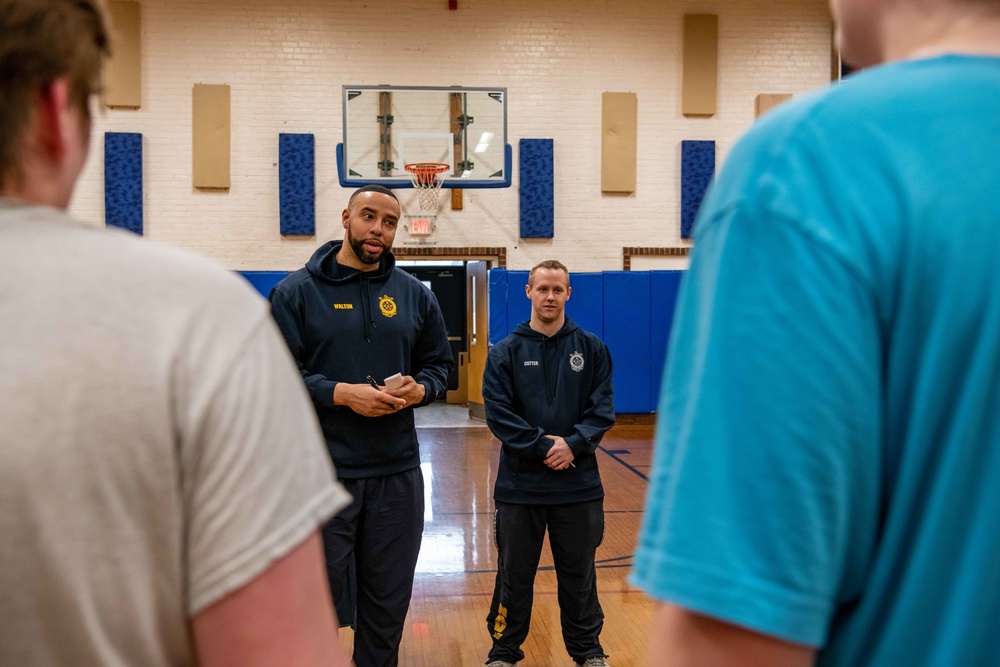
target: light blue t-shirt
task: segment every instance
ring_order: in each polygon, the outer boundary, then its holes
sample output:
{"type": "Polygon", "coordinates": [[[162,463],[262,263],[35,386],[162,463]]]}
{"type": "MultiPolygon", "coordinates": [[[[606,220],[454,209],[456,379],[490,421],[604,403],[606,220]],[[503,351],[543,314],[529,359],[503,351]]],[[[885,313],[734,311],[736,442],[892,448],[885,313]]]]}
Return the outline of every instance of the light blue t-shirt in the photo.
{"type": "Polygon", "coordinates": [[[771,112],[733,149],[699,216],[691,265],[683,285],[665,373],[653,471],[633,579],[652,596],[767,634],[820,648],[819,666],[1000,665],[1000,58],[947,56],[881,66],[771,112]]]}

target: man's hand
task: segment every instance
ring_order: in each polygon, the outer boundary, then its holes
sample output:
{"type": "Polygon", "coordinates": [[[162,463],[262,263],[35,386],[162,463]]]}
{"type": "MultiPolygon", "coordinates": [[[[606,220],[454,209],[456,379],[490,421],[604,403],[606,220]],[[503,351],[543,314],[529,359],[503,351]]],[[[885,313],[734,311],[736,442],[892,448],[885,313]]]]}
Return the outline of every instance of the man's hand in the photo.
{"type": "Polygon", "coordinates": [[[352,384],[340,382],[334,387],[333,405],[344,405],[357,413],[367,417],[377,417],[392,414],[406,406],[406,401],[391,394],[388,392],[400,390],[376,389],[367,384],[352,384]]]}
{"type": "Polygon", "coordinates": [[[415,404],[418,404],[424,400],[426,392],[426,388],[423,384],[416,382],[412,376],[403,376],[403,384],[395,388],[384,388],[383,391],[391,396],[401,399],[406,402],[400,407],[408,407],[415,404]]]}
{"type": "Polygon", "coordinates": [[[563,437],[547,434],[544,436],[552,439],[554,444],[549,451],[544,462],[547,466],[554,470],[563,470],[570,467],[575,456],[563,437]]]}

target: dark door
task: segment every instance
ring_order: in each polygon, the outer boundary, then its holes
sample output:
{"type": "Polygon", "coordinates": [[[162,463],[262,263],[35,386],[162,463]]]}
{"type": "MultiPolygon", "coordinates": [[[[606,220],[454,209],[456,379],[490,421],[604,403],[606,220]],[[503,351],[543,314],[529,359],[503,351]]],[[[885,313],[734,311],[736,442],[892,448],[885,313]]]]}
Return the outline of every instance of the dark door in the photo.
{"type": "Polygon", "coordinates": [[[426,284],[436,296],[442,311],[453,358],[453,366],[448,379],[448,390],[456,390],[459,386],[458,360],[460,354],[468,350],[467,331],[467,314],[466,271],[464,265],[443,267],[437,266],[405,266],[401,268],[426,284]]]}

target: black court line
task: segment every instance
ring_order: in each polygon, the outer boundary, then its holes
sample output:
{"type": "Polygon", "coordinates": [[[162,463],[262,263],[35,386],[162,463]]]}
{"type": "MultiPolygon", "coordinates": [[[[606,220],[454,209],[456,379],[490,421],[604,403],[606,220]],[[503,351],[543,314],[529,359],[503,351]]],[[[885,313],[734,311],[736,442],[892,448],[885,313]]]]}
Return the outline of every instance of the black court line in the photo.
{"type": "MultiPolygon", "coordinates": [[[[437,516],[493,516],[493,511],[477,512],[446,512],[442,511],[433,513],[437,516]]],[[[644,509],[639,509],[635,510],[605,510],[604,514],[635,514],[642,513],[644,509]]]]}

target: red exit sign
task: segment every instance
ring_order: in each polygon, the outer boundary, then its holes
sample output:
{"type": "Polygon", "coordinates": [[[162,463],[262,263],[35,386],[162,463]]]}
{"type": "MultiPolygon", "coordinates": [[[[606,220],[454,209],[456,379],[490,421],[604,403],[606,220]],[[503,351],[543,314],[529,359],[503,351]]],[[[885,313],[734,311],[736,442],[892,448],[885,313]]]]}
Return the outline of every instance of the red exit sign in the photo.
{"type": "Polygon", "coordinates": [[[410,236],[429,236],[431,232],[431,220],[424,218],[414,218],[410,220],[410,236]]]}

